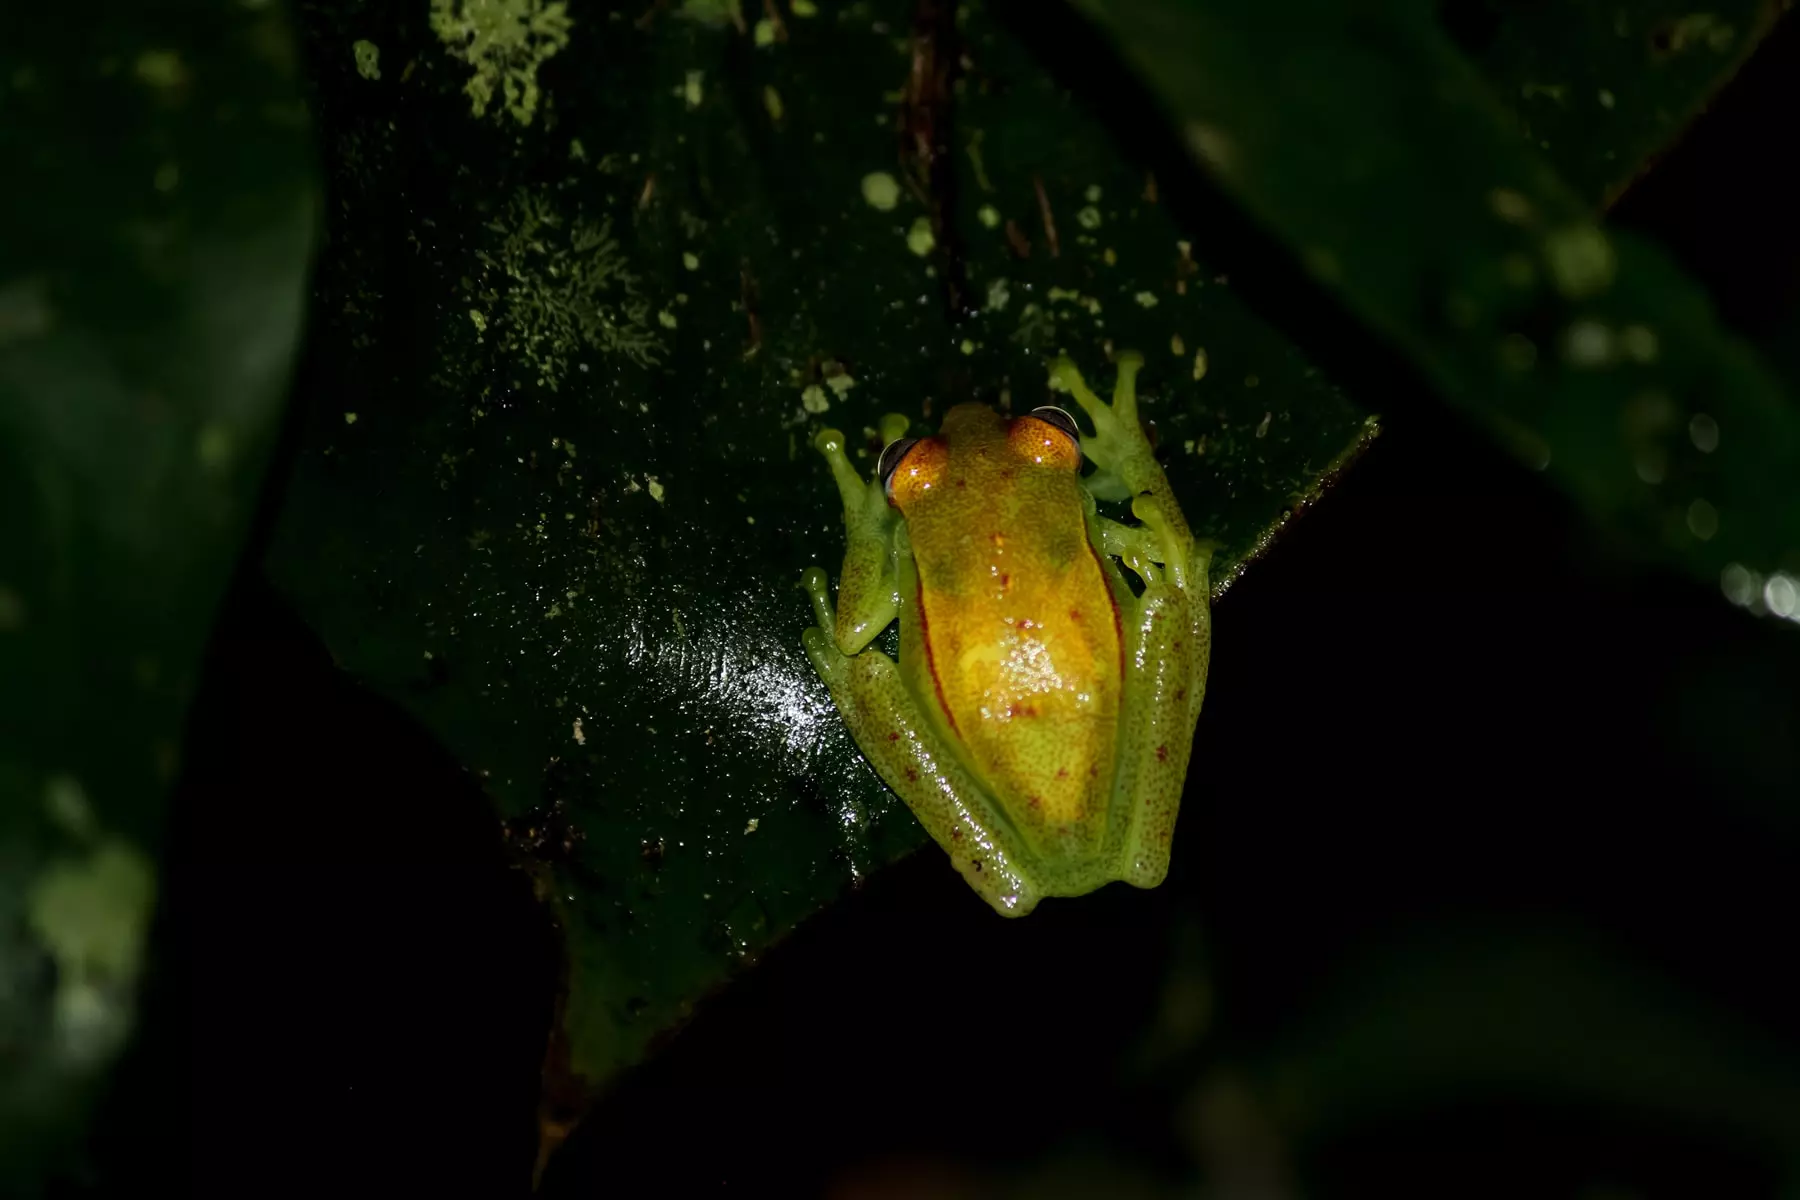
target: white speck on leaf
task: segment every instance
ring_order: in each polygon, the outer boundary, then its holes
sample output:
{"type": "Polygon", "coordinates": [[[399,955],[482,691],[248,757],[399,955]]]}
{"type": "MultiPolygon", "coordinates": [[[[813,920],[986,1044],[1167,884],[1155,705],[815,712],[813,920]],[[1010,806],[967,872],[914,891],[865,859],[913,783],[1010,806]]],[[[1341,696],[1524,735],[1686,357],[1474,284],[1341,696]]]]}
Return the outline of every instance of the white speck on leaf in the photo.
{"type": "Polygon", "coordinates": [[[931,253],[935,246],[935,237],[928,217],[922,215],[915,219],[908,231],[906,238],[908,249],[917,256],[923,257],[931,253]]]}
{"type": "Polygon", "coordinates": [[[899,184],[892,175],[886,172],[872,172],[864,177],[861,183],[862,194],[865,202],[878,211],[890,211],[896,207],[900,193],[899,184]]]}
{"type": "Polygon", "coordinates": [[[379,47],[374,43],[366,39],[357,39],[352,46],[354,60],[359,74],[363,79],[373,81],[380,79],[379,58],[379,47]]]}

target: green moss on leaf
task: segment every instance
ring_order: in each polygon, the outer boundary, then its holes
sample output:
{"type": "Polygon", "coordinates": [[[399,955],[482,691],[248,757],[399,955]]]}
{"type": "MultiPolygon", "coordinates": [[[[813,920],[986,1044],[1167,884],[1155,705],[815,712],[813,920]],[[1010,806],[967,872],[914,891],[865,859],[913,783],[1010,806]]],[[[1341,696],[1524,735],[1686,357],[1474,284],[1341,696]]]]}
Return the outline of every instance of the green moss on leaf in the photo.
{"type": "Polygon", "coordinates": [[[561,0],[432,0],[430,26],[451,55],[469,64],[474,72],[465,86],[475,117],[483,116],[497,93],[503,97],[506,110],[521,125],[530,125],[540,99],[537,76],[539,66],[567,45],[571,21],[561,0]]]}
{"type": "Polygon", "coordinates": [[[487,227],[501,237],[497,249],[479,253],[488,284],[479,297],[499,308],[494,326],[502,352],[518,355],[535,369],[539,384],[555,391],[583,350],[621,356],[643,367],[661,362],[664,346],[651,324],[651,308],[608,220],[577,219],[567,223],[547,196],[522,190],[501,218],[487,227]]]}

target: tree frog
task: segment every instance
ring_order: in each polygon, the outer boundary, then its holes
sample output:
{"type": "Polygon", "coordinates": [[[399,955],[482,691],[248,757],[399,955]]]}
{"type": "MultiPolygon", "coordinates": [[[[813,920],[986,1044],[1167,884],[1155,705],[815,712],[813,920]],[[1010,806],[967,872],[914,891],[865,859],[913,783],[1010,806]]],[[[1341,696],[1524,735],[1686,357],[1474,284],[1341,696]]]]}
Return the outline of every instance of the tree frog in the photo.
{"type": "Polygon", "coordinates": [[[1135,386],[1141,355],[1119,354],[1113,401],[1103,403],[1065,356],[1050,367],[1051,389],[1071,395],[1095,426],[1090,438],[1057,406],[1009,418],[978,402],[952,407],[936,436],[908,438],[906,417],[890,413],[881,424],[886,445],[868,481],[849,463],[842,433],[826,428],[815,439],[842,497],[847,544],[834,615],[824,572],[815,566],[802,576],[818,623],[803,633],[803,646],[864,756],[914,813],[975,891],[1003,916],[1024,916],[1045,896],[1079,896],[1118,879],[1149,889],[1163,880],[1210,655],[1209,547],[1197,546],[1138,420],[1135,386]],[[1135,526],[1100,516],[1095,499],[1130,499],[1135,526]],[[899,663],[871,642],[898,619],[899,663]],[[1120,564],[1142,584],[1136,595],[1120,564]],[[1098,468],[1083,479],[1083,458],[1098,468]]]}

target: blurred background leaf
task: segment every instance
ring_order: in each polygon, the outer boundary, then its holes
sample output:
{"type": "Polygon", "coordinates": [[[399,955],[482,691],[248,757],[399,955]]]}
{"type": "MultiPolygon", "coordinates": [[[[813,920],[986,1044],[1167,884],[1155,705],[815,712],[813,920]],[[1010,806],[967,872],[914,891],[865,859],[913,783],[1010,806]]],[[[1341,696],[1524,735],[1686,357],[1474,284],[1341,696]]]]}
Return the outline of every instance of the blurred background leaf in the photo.
{"type": "MultiPolygon", "coordinates": [[[[1294,258],[1374,333],[1392,344],[1438,391],[1568,490],[1600,525],[1712,582],[1800,573],[1800,413],[1752,348],[1717,323],[1704,292],[1682,277],[1663,251],[1627,233],[1605,230],[1581,192],[1563,182],[1446,34],[1431,6],[1406,0],[1355,10],[1325,0],[1297,9],[1134,0],[1094,0],[1081,4],[1163,106],[1170,130],[1218,184],[1283,241],[1294,258]]],[[[1760,7],[1740,25],[1717,14],[1615,13],[1614,30],[1595,40],[1637,40],[1637,63],[1608,91],[1615,96],[1677,54],[1727,54],[1770,22],[1760,7]]]]}
{"type": "Polygon", "coordinates": [[[1568,186],[1591,204],[1609,208],[1684,132],[1762,43],[1789,5],[1776,0],[1734,0],[1700,9],[1666,0],[1637,0],[1629,4],[1582,0],[1552,6],[1503,0],[1451,0],[1436,7],[1443,29],[1486,78],[1523,137],[1541,152],[1568,186]]]}
{"type": "Polygon", "coordinates": [[[66,1168],[109,1070],[133,1031],[148,932],[158,895],[165,793],[177,773],[183,721],[212,619],[245,538],[289,385],[317,205],[311,136],[286,17],[280,9],[195,1],[155,6],[102,2],[65,21],[10,5],[0,22],[0,160],[7,164],[0,245],[0,939],[0,1191],[31,1195],[45,1174],[66,1168]]]}

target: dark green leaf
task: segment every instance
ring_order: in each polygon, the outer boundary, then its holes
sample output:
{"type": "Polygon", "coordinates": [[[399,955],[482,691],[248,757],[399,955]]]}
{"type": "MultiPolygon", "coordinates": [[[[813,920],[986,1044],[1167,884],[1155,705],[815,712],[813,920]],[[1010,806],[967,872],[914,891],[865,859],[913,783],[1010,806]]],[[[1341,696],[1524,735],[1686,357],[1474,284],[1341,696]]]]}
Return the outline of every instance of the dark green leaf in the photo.
{"type": "Polygon", "coordinates": [[[1800,570],[1800,415],[1751,349],[1718,326],[1703,295],[1654,246],[1599,227],[1589,202],[1558,178],[1439,26],[1430,6],[1398,0],[1369,10],[1325,2],[1277,8],[1247,3],[1196,5],[1146,0],[1093,0],[1082,5],[1162,100],[1175,129],[1194,157],[1369,328],[1398,347],[1437,388],[1569,490],[1595,519],[1712,583],[1728,569],[1763,573],[1800,570]]]}
{"type": "Polygon", "coordinates": [[[26,1191],[69,1150],[104,1073],[131,1032],[153,899],[164,793],[175,771],[182,721],[211,617],[241,546],[289,379],[316,208],[310,141],[286,22],[278,8],[198,1],[149,7],[110,0],[58,19],[13,5],[0,25],[0,160],[7,164],[0,247],[0,926],[7,941],[0,949],[0,1191],[26,1191]]]}
{"type": "Polygon", "coordinates": [[[483,779],[563,926],[570,966],[563,1027],[573,1072],[592,1084],[631,1060],[734,967],[869,871],[921,845],[920,829],[861,760],[798,647],[809,614],[796,580],[814,562],[835,570],[843,547],[836,496],[808,439],[827,420],[847,430],[869,464],[879,414],[897,409],[923,422],[963,398],[1027,407],[1048,401],[1046,356],[1061,347],[1104,382],[1107,345],[1145,350],[1147,401],[1196,532],[1217,540],[1223,584],[1371,429],[1277,332],[1246,312],[1098,123],[975,8],[959,26],[945,9],[919,42],[926,67],[975,64],[955,89],[903,96],[914,62],[913,3],[838,5],[737,28],[730,5],[583,7],[564,35],[553,5],[489,6],[528,33],[509,68],[459,39],[459,4],[444,0],[433,29],[380,10],[313,13],[309,32],[338,205],[310,357],[311,422],[269,569],[343,663],[412,711],[483,779]],[[934,171],[910,156],[895,119],[910,113],[915,131],[954,111],[954,133],[934,171]],[[511,79],[519,108],[481,102],[511,79]]]}

